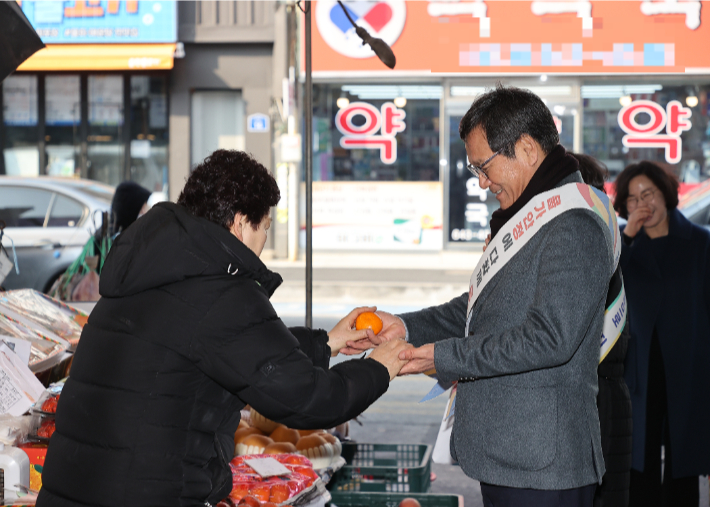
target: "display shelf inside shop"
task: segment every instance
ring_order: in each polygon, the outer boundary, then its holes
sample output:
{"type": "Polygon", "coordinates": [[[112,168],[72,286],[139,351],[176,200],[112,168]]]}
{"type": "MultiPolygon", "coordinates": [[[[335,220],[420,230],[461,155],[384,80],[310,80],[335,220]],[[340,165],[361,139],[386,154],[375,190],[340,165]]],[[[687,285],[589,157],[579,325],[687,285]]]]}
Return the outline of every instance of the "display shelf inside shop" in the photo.
{"type": "Polygon", "coordinates": [[[331,492],[359,491],[366,492],[426,492],[430,489],[431,457],[432,450],[430,445],[416,444],[389,444],[343,443],[342,455],[348,464],[336,472],[328,486],[331,492]]]}
{"type": "Polygon", "coordinates": [[[405,498],[414,498],[420,503],[421,507],[464,507],[464,503],[463,496],[457,495],[418,493],[387,493],[365,492],[331,492],[332,499],[329,505],[332,507],[398,507],[405,498]]]}

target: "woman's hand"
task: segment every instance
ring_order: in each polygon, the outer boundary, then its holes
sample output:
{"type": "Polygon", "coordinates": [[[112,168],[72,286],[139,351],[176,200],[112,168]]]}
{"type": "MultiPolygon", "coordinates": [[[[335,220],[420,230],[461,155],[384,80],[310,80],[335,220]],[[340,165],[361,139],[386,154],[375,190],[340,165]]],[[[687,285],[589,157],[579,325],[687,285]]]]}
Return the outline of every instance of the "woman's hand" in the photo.
{"type": "Polygon", "coordinates": [[[328,344],[331,349],[331,356],[334,357],[340,352],[349,355],[359,353],[372,347],[352,349],[345,345],[350,343],[355,344],[368,338],[366,330],[358,331],[354,329],[356,319],[361,313],[368,312],[375,312],[377,307],[359,307],[352,310],[347,316],[340,320],[328,334],[329,337],[328,344]]]}
{"type": "Polygon", "coordinates": [[[483,251],[485,252],[488,245],[491,240],[491,234],[489,233],[486,238],[485,241],[485,243],[483,247],[483,251]]]}
{"type": "Polygon", "coordinates": [[[624,229],[624,234],[630,238],[635,237],[646,221],[648,219],[652,216],[652,211],[646,206],[636,208],[632,213],[629,214],[626,227],[624,229]]]}
{"type": "Polygon", "coordinates": [[[399,339],[393,339],[380,345],[370,354],[369,358],[376,360],[385,366],[388,370],[391,382],[397,376],[403,367],[407,364],[408,360],[400,359],[400,355],[406,350],[414,348],[413,345],[407,343],[403,340],[399,339]]]}
{"type": "Polygon", "coordinates": [[[369,328],[367,331],[367,340],[362,340],[358,342],[350,341],[347,344],[347,351],[343,348],[343,354],[356,354],[368,350],[388,341],[395,339],[406,339],[406,329],[402,320],[398,317],[387,312],[377,311],[376,313],[383,322],[383,328],[377,336],[369,328]]]}

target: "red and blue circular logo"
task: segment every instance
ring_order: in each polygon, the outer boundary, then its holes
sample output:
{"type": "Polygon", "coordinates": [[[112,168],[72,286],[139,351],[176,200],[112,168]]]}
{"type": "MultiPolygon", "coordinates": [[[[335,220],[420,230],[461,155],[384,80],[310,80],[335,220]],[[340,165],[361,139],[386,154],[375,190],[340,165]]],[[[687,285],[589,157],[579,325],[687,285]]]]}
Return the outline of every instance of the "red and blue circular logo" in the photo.
{"type": "MultiPolygon", "coordinates": [[[[392,45],[401,35],[406,19],[406,6],[404,0],[390,0],[386,1],[353,1],[343,2],[350,16],[356,24],[363,27],[374,37],[384,40],[387,44],[392,45]]],[[[338,3],[332,0],[319,0],[316,7],[316,24],[321,35],[328,45],[338,53],[353,58],[366,58],[375,57],[374,53],[368,45],[363,45],[354,28],[338,3]]]]}

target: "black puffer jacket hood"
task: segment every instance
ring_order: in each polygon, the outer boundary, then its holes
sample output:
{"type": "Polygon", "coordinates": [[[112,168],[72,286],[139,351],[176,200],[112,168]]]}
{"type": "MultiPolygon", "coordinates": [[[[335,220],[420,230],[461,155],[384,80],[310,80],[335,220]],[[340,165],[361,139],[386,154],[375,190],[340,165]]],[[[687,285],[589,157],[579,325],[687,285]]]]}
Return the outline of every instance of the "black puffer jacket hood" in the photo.
{"type": "Polygon", "coordinates": [[[224,228],[208,220],[194,216],[183,207],[174,203],[164,202],[156,205],[140,219],[140,227],[131,227],[119,236],[109,254],[111,261],[106,263],[100,279],[100,294],[105,297],[125,297],[147,290],[161,287],[199,276],[233,276],[250,278],[258,282],[267,292],[270,297],[282,282],[280,275],[270,271],[248,247],[224,228]]]}

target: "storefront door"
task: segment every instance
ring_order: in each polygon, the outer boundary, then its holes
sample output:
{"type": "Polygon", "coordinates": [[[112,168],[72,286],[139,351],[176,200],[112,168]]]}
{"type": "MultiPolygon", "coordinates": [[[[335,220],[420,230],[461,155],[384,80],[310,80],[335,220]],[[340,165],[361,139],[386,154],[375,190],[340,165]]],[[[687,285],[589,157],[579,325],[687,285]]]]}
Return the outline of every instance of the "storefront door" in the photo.
{"type": "MultiPolygon", "coordinates": [[[[451,86],[446,109],[446,133],[448,156],[448,164],[445,173],[446,212],[445,235],[447,248],[458,248],[453,245],[474,244],[480,245],[490,232],[489,224],[491,215],[500,205],[490,191],[481,188],[477,179],[467,168],[468,162],[463,141],[459,138],[459,123],[477,95],[486,89],[481,86],[451,86]]],[[[568,151],[581,151],[579,86],[575,84],[534,86],[527,87],[543,99],[553,115],[560,134],[560,142],[568,151]]]]}

